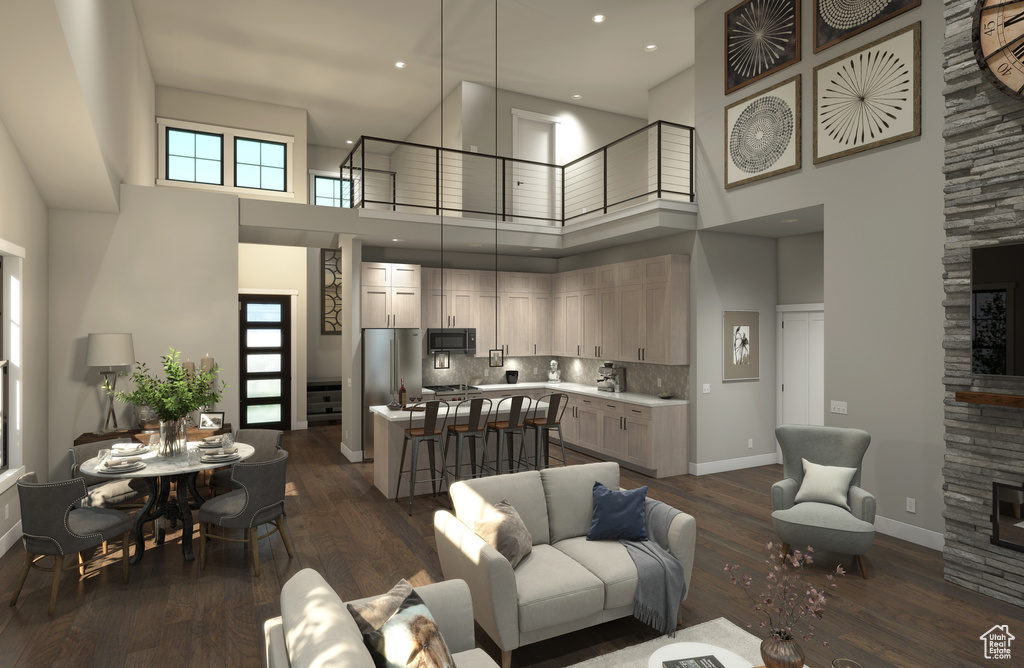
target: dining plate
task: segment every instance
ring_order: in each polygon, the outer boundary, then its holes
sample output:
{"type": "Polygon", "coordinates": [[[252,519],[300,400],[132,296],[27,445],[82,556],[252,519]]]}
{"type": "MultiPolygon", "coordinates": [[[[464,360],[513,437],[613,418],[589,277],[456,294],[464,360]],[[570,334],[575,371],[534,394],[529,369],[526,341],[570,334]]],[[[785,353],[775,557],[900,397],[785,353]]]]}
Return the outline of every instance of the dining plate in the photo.
{"type": "Polygon", "coordinates": [[[99,471],[103,473],[112,474],[131,472],[145,468],[146,464],[143,462],[135,462],[133,463],[115,466],[110,466],[104,465],[99,468],[99,471]]]}
{"type": "Polygon", "coordinates": [[[221,447],[220,441],[215,442],[200,442],[196,444],[196,447],[200,449],[216,449],[221,447]]]}
{"type": "Polygon", "coordinates": [[[117,457],[124,457],[133,456],[145,453],[149,451],[149,447],[145,445],[141,445],[132,449],[112,449],[111,452],[112,456],[117,457]]]}
{"type": "Polygon", "coordinates": [[[221,463],[236,460],[240,458],[240,454],[236,453],[228,455],[203,455],[200,460],[205,463],[221,463]]]}

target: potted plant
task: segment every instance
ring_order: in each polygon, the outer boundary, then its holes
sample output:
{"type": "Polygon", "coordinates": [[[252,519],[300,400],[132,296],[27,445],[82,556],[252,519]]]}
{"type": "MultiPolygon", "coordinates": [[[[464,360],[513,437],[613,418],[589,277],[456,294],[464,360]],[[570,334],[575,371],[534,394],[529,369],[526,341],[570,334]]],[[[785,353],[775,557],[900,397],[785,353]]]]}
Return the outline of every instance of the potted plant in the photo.
{"type": "MultiPolygon", "coordinates": [[[[808,547],[806,552],[795,550],[790,554],[783,553],[782,546],[770,542],[764,547],[768,553],[765,563],[768,567],[764,589],[755,594],[750,591],[754,580],[746,574],[733,574],[739,568],[738,564],[726,565],[725,570],[730,573],[730,581],[743,589],[754,604],[754,610],[764,616],[759,626],[768,630],[768,637],[761,643],[761,655],[766,668],[804,667],[804,652],[796,642],[797,635],[806,641],[815,636],[808,617],[821,619],[826,602],[825,591],[815,587],[800,576],[804,565],[812,563],[812,548],[808,547]],[[797,628],[806,621],[806,633],[800,634],[797,628]]],[[[836,588],[833,573],[828,573],[828,588],[836,588]]],[[[844,576],[845,572],[841,565],[834,570],[836,575],[844,576]]]]}
{"type": "Polygon", "coordinates": [[[196,371],[188,369],[180,362],[180,352],[170,347],[170,354],[162,356],[163,379],[151,374],[146,364],[137,362],[135,371],[129,376],[135,388],[130,391],[115,391],[108,386],[104,386],[118,401],[139,405],[148,405],[160,419],[160,443],[157,454],[164,457],[174,456],[185,452],[186,432],[185,417],[204,406],[218,402],[226,385],[223,381],[218,389],[215,375],[221,370],[216,366],[207,371],[196,371]]]}

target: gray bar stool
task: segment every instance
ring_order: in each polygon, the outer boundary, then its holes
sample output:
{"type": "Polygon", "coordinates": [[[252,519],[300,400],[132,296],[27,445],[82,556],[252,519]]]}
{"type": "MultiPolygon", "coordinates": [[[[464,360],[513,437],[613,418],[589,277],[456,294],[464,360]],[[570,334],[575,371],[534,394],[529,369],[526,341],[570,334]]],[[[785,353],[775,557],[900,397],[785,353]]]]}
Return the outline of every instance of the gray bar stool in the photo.
{"type": "MultiPolygon", "coordinates": [[[[535,463],[538,470],[548,467],[550,436],[551,430],[557,430],[562,454],[561,463],[565,466],[564,438],[561,429],[561,419],[568,401],[568,396],[563,393],[550,393],[541,397],[535,405],[533,417],[525,421],[525,429],[536,429],[536,446],[535,463]],[[539,407],[542,403],[547,403],[547,409],[544,417],[538,417],[539,407]]],[[[520,451],[520,459],[525,453],[525,439],[520,451]]],[[[529,458],[527,453],[526,464],[529,469],[529,458]]]]}
{"type": "Polygon", "coordinates": [[[451,424],[447,426],[444,451],[445,473],[447,478],[447,456],[451,436],[456,436],[456,446],[454,468],[454,476],[456,481],[461,480],[463,468],[463,444],[465,439],[470,439],[470,456],[471,478],[482,474],[484,461],[481,461],[480,472],[478,475],[476,447],[477,438],[485,438],[485,426],[489,422],[493,405],[491,399],[480,397],[463,400],[455,408],[455,421],[458,421],[460,411],[465,407],[469,414],[468,422],[464,424],[451,424]]]}
{"type": "Polygon", "coordinates": [[[419,459],[419,447],[421,442],[429,441],[428,449],[430,463],[432,492],[437,495],[437,483],[443,481],[445,464],[443,460],[440,474],[436,465],[436,450],[442,450],[442,436],[444,425],[448,418],[450,406],[445,400],[435,400],[417,403],[407,408],[410,412],[409,426],[404,432],[400,469],[395,493],[396,499],[403,475],[409,475],[409,515],[412,515],[412,506],[416,488],[419,459]],[[423,412],[424,422],[422,427],[413,427],[413,421],[418,412],[423,412]],[[412,444],[409,472],[404,472],[407,451],[412,444]],[[442,404],[444,408],[444,417],[438,425],[438,416],[442,404]]]}
{"type": "Polygon", "coordinates": [[[525,420],[529,414],[532,399],[523,395],[514,395],[500,400],[495,411],[495,421],[488,422],[485,430],[486,434],[496,433],[496,456],[494,472],[501,473],[504,444],[506,437],[508,441],[507,459],[509,473],[512,469],[514,452],[514,436],[518,433],[523,441],[520,442],[525,442],[525,420]],[[509,414],[507,420],[497,420],[507,402],[509,414]]]}

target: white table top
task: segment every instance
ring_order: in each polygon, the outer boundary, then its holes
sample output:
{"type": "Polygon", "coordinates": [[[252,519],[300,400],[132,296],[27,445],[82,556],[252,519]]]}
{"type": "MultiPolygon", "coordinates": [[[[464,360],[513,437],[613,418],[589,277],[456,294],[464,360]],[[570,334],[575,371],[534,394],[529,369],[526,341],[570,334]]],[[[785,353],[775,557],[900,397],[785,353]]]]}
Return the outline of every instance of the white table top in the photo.
{"type": "MultiPolygon", "coordinates": [[[[193,464],[188,461],[187,453],[174,457],[168,458],[158,457],[153,449],[138,456],[146,464],[144,468],[132,471],[119,472],[115,471],[103,471],[98,468],[99,464],[98,457],[91,458],[81,465],[82,472],[93,476],[115,478],[152,477],[170,475],[177,475],[225,466],[247,459],[254,454],[255,450],[253,446],[237,442],[233,444],[238,450],[240,458],[224,462],[210,463],[199,462],[193,464]]],[[[190,443],[187,450],[193,450],[197,445],[190,443]]]]}
{"type": "MultiPolygon", "coordinates": [[[[648,668],[663,668],[662,662],[672,660],[701,657],[710,655],[715,657],[726,668],[752,668],[752,664],[738,655],[730,651],[710,644],[690,642],[682,642],[668,645],[660,648],[653,653],[649,660],[648,668]]],[[[692,668],[701,668],[698,663],[692,668]]]]}

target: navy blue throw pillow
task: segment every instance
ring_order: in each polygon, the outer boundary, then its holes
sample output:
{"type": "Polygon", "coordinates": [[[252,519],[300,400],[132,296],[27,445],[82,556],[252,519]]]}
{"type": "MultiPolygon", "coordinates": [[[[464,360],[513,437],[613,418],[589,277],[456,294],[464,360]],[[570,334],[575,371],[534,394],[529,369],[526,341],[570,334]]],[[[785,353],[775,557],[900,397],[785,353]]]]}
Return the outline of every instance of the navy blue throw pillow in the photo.
{"type": "Polygon", "coordinates": [[[586,540],[615,540],[619,539],[643,541],[647,540],[645,524],[645,502],[648,486],[631,490],[613,491],[599,482],[595,482],[593,488],[593,514],[591,527],[586,540]]]}

